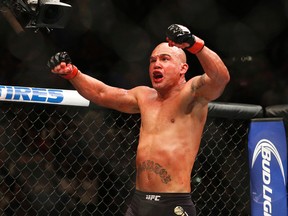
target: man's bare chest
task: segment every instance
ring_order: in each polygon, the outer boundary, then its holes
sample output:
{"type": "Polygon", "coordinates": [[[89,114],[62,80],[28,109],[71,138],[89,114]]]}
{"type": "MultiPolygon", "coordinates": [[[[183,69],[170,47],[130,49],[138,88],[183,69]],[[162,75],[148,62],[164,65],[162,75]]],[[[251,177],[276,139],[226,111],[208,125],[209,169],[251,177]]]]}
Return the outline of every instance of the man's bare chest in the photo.
{"type": "Polygon", "coordinates": [[[154,101],[147,103],[142,107],[141,112],[141,117],[142,127],[143,127],[150,130],[166,130],[172,126],[175,126],[183,120],[183,118],[188,118],[188,116],[184,113],[180,103],[176,100],[170,100],[162,102],[154,101]]]}

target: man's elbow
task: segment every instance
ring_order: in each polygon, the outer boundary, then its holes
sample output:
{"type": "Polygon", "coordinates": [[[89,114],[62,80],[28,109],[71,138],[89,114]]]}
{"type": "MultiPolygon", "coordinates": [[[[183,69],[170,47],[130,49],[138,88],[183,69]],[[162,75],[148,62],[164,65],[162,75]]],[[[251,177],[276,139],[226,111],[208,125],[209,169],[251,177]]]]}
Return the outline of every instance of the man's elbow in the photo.
{"type": "Polygon", "coordinates": [[[225,66],[225,69],[223,69],[222,76],[222,83],[226,85],[229,83],[230,79],[230,75],[228,70],[225,66]]]}

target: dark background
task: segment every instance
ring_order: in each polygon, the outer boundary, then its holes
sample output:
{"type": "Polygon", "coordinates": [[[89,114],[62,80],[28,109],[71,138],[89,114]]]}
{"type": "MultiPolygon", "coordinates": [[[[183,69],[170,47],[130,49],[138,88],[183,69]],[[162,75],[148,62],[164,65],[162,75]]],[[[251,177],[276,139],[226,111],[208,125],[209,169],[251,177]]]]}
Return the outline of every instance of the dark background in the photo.
{"type": "MultiPolygon", "coordinates": [[[[71,1],[62,1],[72,5],[73,12],[68,24],[64,29],[54,29],[49,33],[44,28],[35,33],[33,29],[25,29],[24,34],[17,34],[1,14],[0,17],[0,85],[16,85],[32,87],[73,89],[70,83],[50,73],[46,65],[49,58],[58,51],[67,51],[71,56],[73,62],[81,71],[112,85],[125,88],[131,88],[138,85],[150,85],[148,73],[149,56],[155,45],[165,40],[165,31],[170,24],[177,23],[187,26],[192,33],[205,40],[207,46],[217,52],[226,64],[231,74],[231,80],[224,93],[217,101],[256,104],[264,106],[288,103],[288,80],[287,76],[288,64],[288,0],[244,0],[240,1],[218,0],[155,0],[151,1],[137,0],[73,0],[71,1]]],[[[190,71],[187,78],[203,72],[195,56],[188,54],[188,62],[190,66],[190,71]]]]}

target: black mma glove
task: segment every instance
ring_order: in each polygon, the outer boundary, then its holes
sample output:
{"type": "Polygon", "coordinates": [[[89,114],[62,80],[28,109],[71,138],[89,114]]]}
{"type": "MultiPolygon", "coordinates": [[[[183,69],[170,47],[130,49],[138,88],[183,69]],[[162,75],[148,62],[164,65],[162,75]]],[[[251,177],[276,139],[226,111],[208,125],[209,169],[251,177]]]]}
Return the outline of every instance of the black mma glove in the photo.
{"type": "Polygon", "coordinates": [[[54,56],[53,55],[50,59],[47,64],[48,66],[51,70],[62,62],[65,62],[66,64],[71,63],[71,59],[67,52],[60,52],[56,53],[54,56]]]}
{"type": "Polygon", "coordinates": [[[167,39],[168,39],[178,44],[188,43],[190,46],[186,48],[189,51],[194,54],[196,54],[202,50],[204,46],[205,45],[203,40],[199,38],[192,34],[191,34],[190,30],[186,27],[178,24],[173,24],[168,27],[166,34],[167,39]]]}
{"type": "MultiPolygon", "coordinates": [[[[72,65],[72,62],[70,57],[67,52],[59,52],[50,58],[50,59],[47,64],[50,69],[53,70],[58,64],[59,66],[61,62],[65,62],[67,65],[70,64],[71,70],[70,70],[71,72],[67,74],[62,74],[58,73],[60,76],[66,79],[72,79],[78,74],[78,70],[76,66],[72,65]]],[[[67,67],[69,67],[68,65],[67,67]]]]}

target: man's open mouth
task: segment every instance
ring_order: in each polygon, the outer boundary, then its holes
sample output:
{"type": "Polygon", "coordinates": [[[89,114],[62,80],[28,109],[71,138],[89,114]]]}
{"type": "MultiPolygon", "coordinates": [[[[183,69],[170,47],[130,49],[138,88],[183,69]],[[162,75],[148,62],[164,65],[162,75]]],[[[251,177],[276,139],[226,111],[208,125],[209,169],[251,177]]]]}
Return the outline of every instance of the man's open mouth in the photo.
{"type": "Polygon", "coordinates": [[[163,74],[160,72],[153,72],[153,77],[155,80],[159,80],[163,78],[163,74]]]}

